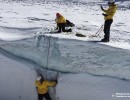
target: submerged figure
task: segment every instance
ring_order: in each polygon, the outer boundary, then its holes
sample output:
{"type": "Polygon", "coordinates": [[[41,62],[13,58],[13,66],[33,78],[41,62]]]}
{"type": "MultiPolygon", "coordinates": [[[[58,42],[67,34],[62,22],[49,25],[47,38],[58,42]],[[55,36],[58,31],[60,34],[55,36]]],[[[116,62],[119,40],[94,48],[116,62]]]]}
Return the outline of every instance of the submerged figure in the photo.
{"type": "Polygon", "coordinates": [[[47,100],[51,100],[51,98],[48,92],[49,85],[50,86],[55,86],[56,84],[56,82],[50,82],[46,80],[44,80],[44,78],[41,74],[37,77],[37,81],[36,79],[35,83],[38,95],[38,100],[42,100],[43,98],[43,97],[47,100]]]}

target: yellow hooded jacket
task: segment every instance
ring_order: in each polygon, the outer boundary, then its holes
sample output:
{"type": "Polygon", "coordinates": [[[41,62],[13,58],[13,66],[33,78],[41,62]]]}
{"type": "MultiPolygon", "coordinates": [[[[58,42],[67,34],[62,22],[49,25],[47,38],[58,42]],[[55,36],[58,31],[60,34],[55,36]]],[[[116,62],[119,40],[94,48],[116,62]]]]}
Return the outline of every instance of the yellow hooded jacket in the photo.
{"type": "Polygon", "coordinates": [[[61,15],[57,18],[56,17],[56,22],[57,24],[62,23],[66,23],[66,19],[61,15]]]}
{"type": "Polygon", "coordinates": [[[56,82],[43,81],[43,83],[40,83],[40,81],[36,80],[35,83],[37,90],[38,94],[44,94],[48,92],[48,87],[51,86],[55,86],[56,84],[56,82]]]}
{"type": "Polygon", "coordinates": [[[103,9],[103,10],[106,14],[107,15],[109,16],[104,16],[105,21],[106,20],[111,19],[113,19],[113,17],[117,9],[117,6],[115,4],[111,6],[108,6],[110,7],[106,10],[103,9]]]}

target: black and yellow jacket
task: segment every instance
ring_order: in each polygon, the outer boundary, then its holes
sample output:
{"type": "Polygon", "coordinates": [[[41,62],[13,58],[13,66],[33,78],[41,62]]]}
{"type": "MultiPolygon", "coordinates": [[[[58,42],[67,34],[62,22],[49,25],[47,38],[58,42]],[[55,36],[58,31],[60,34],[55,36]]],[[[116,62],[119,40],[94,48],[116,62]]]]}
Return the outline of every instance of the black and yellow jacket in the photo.
{"type": "Polygon", "coordinates": [[[103,9],[103,10],[107,16],[104,16],[105,21],[106,20],[111,19],[113,19],[113,17],[117,9],[117,6],[115,4],[111,6],[108,6],[110,7],[106,10],[103,9]]]}
{"type": "Polygon", "coordinates": [[[56,84],[56,82],[43,81],[43,83],[40,83],[40,81],[36,80],[35,83],[37,90],[38,94],[44,94],[48,92],[48,87],[51,86],[55,86],[56,84]]]}
{"type": "Polygon", "coordinates": [[[56,20],[55,20],[57,24],[62,23],[66,23],[66,18],[65,20],[64,16],[60,15],[57,19],[56,17],[56,20]]]}

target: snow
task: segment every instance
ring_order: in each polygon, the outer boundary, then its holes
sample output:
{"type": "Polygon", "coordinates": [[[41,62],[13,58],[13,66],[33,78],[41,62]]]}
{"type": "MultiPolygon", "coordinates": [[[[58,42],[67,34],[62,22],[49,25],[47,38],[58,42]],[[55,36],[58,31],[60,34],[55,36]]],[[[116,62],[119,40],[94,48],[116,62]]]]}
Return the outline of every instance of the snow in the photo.
{"type": "MultiPolygon", "coordinates": [[[[96,38],[91,38],[88,36],[94,35],[104,22],[101,10],[100,9],[100,5],[103,5],[104,8],[107,8],[105,2],[94,1],[90,3],[89,0],[85,3],[71,2],[50,2],[37,3],[30,0],[28,3],[24,2],[8,2],[0,1],[0,55],[0,81],[0,100],[36,100],[37,98],[36,92],[34,84],[36,77],[36,68],[41,67],[40,71],[44,74],[46,73],[45,69],[53,70],[60,72],[65,72],[60,75],[56,89],[57,96],[59,97],[59,100],[96,100],[102,100],[129,100],[129,97],[124,98],[114,97],[118,94],[115,93],[129,93],[130,90],[129,85],[130,73],[129,75],[130,67],[130,56],[130,28],[129,17],[130,10],[126,8],[128,7],[129,1],[125,2],[117,2],[118,6],[118,10],[114,18],[114,21],[111,28],[111,41],[108,43],[93,42],[98,41],[103,38],[103,32],[96,38]],[[64,33],[60,34],[40,34],[40,32],[48,32],[54,30],[55,24],[54,19],[57,12],[62,14],[68,19],[73,22],[76,26],[73,30],[72,34],[68,34],[64,33]],[[75,36],[75,32],[79,32],[87,36],[84,38],[80,38],[75,36]],[[50,42],[50,48],[49,45],[49,40],[50,42]]],[[[53,77],[55,72],[51,72],[47,77],[53,77]]]]}

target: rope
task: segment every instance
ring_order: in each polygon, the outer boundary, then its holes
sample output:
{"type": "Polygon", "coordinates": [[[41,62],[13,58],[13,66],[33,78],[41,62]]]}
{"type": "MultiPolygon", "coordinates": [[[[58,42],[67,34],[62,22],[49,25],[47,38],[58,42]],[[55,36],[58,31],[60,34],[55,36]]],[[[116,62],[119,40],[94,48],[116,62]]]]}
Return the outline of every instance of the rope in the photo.
{"type": "Polygon", "coordinates": [[[104,26],[103,24],[98,31],[97,31],[95,35],[88,36],[91,38],[99,36],[103,29],[103,25],[104,26]]]}
{"type": "Polygon", "coordinates": [[[47,71],[49,63],[49,59],[50,49],[50,42],[51,36],[49,36],[48,39],[48,43],[47,54],[47,58],[46,71],[46,78],[47,76],[47,71]]]}
{"type": "Polygon", "coordinates": [[[102,25],[95,35],[96,36],[97,36],[102,32],[103,28],[104,25],[102,25]]]}

